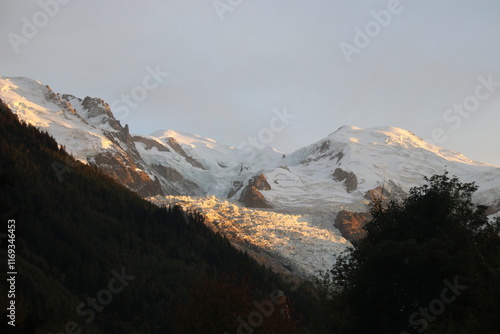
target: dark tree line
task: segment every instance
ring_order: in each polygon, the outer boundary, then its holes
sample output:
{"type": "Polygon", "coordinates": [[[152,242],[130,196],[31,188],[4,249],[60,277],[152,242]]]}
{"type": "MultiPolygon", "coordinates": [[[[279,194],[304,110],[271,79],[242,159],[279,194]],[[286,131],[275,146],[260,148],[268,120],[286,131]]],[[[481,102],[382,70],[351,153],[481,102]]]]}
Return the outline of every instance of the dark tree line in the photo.
{"type": "MultiPolygon", "coordinates": [[[[17,319],[16,333],[53,333],[68,332],[67,324],[74,321],[75,326],[69,325],[70,332],[95,333],[172,333],[178,320],[174,314],[183,314],[179,310],[187,304],[193,290],[203,285],[207,280],[224,281],[237,289],[248,292],[247,298],[258,298],[268,293],[281,284],[278,277],[232,247],[228,240],[215,233],[204,225],[202,216],[196,213],[187,213],[178,208],[159,208],[126,189],[94,168],[81,164],[66,154],[53,138],[32,126],[19,122],[16,116],[2,103],[0,107],[0,233],[6,233],[7,219],[16,219],[17,291],[16,295],[17,319]],[[126,276],[134,277],[122,290],[116,281],[110,281],[123,270],[126,276]],[[246,275],[249,279],[244,283],[235,279],[227,280],[237,275],[246,275]],[[107,293],[110,289],[119,293],[107,293]]],[[[6,270],[2,270],[0,288],[1,331],[11,329],[6,323],[7,293],[6,270]]],[[[5,242],[0,245],[0,258],[6,262],[7,256],[5,242]]],[[[195,321],[202,316],[192,312],[184,321],[195,321]]],[[[236,305],[244,301],[234,300],[236,305]]]]}
{"type": "MultiPolygon", "coordinates": [[[[373,218],[366,226],[367,236],[355,244],[316,285],[305,283],[298,287],[283,282],[279,277],[233,248],[228,241],[205,226],[201,214],[183,212],[179,207],[158,208],[102,174],[96,169],[75,161],[46,133],[22,122],[0,100],[0,233],[5,234],[8,219],[16,219],[16,257],[17,265],[16,300],[16,333],[138,333],[235,333],[250,328],[255,334],[264,333],[500,333],[500,222],[487,220],[485,207],[473,205],[471,198],[477,187],[444,174],[431,177],[424,186],[413,188],[403,204],[376,205],[372,213],[373,218]],[[285,290],[286,303],[270,303],[270,293],[278,289],[285,290]]],[[[7,294],[6,269],[0,272],[0,332],[12,330],[6,323],[7,294]]],[[[6,263],[7,251],[5,240],[0,245],[0,260],[6,263]]]]}
{"type": "Polygon", "coordinates": [[[341,257],[334,268],[327,274],[323,282],[323,292],[331,298],[326,301],[332,315],[330,328],[339,333],[500,333],[500,220],[489,221],[486,215],[486,207],[474,205],[471,198],[478,187],[471,183],[462,183],[455,177],[451,178],[446,174],[431,177],[424,186],[413,188],[403,205],[392,202],[386,209],[379,203],[372,211],[373,219],[365,226],[367,237],[358,242],[348,253],[341,257]]]}

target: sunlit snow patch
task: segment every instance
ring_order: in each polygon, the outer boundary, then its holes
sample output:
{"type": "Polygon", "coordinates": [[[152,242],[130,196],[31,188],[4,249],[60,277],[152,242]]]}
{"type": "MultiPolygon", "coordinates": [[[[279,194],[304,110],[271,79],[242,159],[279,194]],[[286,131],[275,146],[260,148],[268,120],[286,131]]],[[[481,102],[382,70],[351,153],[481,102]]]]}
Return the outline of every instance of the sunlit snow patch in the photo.
{"type": "Polygon", "coordinates": [[[305,276],[312,276],[323,270],[331,268],[335,262],[336,257],[350,245],[348,241],[335,233],[334,229],[321,228],[309,221],[307,217],[300,215],[291,215],[243,207],[236,202],[217,198],[213,196],[205,197],[173,196],[155,196],[147,199],[158,205],[172,205],[177,204],[188,210],[198,210],[205,216],[207,225],[224,235],[233,243],[253,245],[261,248],[295,271],[305,276]]]}

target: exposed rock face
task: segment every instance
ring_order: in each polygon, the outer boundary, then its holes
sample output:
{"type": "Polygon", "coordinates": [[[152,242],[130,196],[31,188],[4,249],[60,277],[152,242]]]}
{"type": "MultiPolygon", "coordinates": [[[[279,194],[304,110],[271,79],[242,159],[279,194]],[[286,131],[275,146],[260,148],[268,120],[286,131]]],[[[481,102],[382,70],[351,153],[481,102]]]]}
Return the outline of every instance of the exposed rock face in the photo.
{"type": "Polygon", "coordinates": [[[336,181],[340,182],[344,182],[345,187],[347,192],[350,193],[356,190],[357,189],[358,181],[356,174],[352,172],[347,172],[340,168],[336,168],[333,174],[333,180],[336,181]]]}
{"type": "Polygon", "coordinates": [[[283,165],[281,166],[277,167],[285,170],[289,172],[290,172],[290,170],[288,166],[283,165]]]}
{"type": "Polygon", "coordinates": [[[498,202],[489,206],[486,212],[487,215],[491,215],[496,213],[500,211],[500,201],[498,201],[498,202]]]}
{"type": "Polygon", "coordinates": [[[98,127],[102,124],[109,124],[109,127],[103,126],[102,131],[103,135],[121,149],[116,149],[103,151],[93,156],[87,156],[89,163],[98,167],[102,172],[123,184],[128,188],[142,196],[151,196],[163,193],[160,182],[157,178],[152,179],[148,173],[150,169],[140,155],[130,134],[128,125],[122,126],[120,122],[114,118],[109,105],[101,99],[88,97],[82,100],[66,94],[61,97],[52,93],[49,88],[48,97],[60,104],[67,105],[76,113],[69,102],[76,99],[84,109],[83,116],[76,114],[85,123],[98,127]]]}
{"type": "Polygon", "coordinates": [[[69,102],[65,100],[59,95],[54,92],[49,86],[45,86],[47,90],[44,92],[44,96],[46,100],[51,102],[60,107],[63,111],[68,112],[72,114],[77,115],[77,113],[69,102]]]}
{"type": "Polygon", "coordinates": [[[324,141],[320,146],[313,150],[308,158],[303,160],[300,164],[307,164],[313,161],[317,161],[332,154],[333,149],[330,146],[330,141],[324,141]]]}
{"type": "Polygon", "coordinates": [[[166,143],[176,152],[185,158],[187,162],[191,164],[194,168],[195,167],[199,168],[203,170],[207,170],[207,168],[197,160],[188,155],[175,139],[171,137],[170,137],[166,139],[166,143]]]}
{"type": "Polygon", "coordinates": [[[341,161],[344,156],[345,155],[343,150],[338,151],[336,154],[335,154],[331,156],[330,160],[332,160],[336,158],[337,158],[336,164],[337,163],[339,166],[341,163],[341,161]]]}
{"type": "Polygon", "coordinates": [[[249,181],[249,185],[254,187],[259,190],[271,190],[271,187],[266,178],[263,174],[259,174],[261,175],[255,176],[249,181]]]}
{"type": "Polygon", "coordinates": [[[268,202],[259,190],[271,190],[271,187],[264,175],[261,174],[256,176],[249,180],[249,184],[242,192],[239,199],[245,206],[253,208],[272,208],[272,205],[268,203],[268,202]]]}
{"type": "Polygon", "coordinates": [[[154,146],[158,151],[163,152],[170,152],[170,150],[165,146],[155,140],[147,138],[140,136],[133,136],[132,138],[134,142],[135,143],[139,142],[144,144],[146,150],[151,150],[154,146]]]}
{"type": "Polygon", "coordinates": [[[383,205],[387,205],[390,201],[394,201],[400,203],[407,197],[407,193],[403,191],[401,187],[400,187],[391,180],[390,180],[382,186],[378,186],[375,188],[370,190],[365,193],[364,197],[369,200],[371,205],[372,205],[377,201],[381,200],[383,205]]]}
{"type": "Polygon", "coordinates": [[[272,205],[268,203],[264,196],[253,186],[247,186],[243,191],[241,195],[239,200],[247,207],[254,208],[272,208],[272,205]]]}
{"type": "Polygon", "coordinates": [[[112,113],[109,105],[101,99],[97,98],[92,98],[87,96],[82,102],[82,106],[88,111],[88,118],[92,118],[104,115],[114,119],[114,117],[112,113]]]}
{"type": "Polygon", "coordinates": [[[366,237],[366,232],[363,228],[366,223],[372,218],[370,213],[362,212],[352,212],[343,210],[338,213],[334,226],[341,232],[343,237],[350,241],[357,240],[366,237]]]}
{"type": "Polygon", "coordinates": [[[161,165],[153,165],[153,169],[160,178],[160,182],[164,191],[165,195],[176,195],[195,196],[199,196],[204,195],[203,190],[195,183],[187,179],[179,172],[175,168],[161,165]]]}
{"type": "Polygon", "coordinates": [[[243,165],[239,167],[241,168],[240,169],[239,173],[240,175],[245,171],[249,170],[249,167],[243,165]]]}
{"type": "Polygon", "coordinates": [[[82,100],[83,99],[78,98],[75,96],[71,94],[62,94],[61,97],[62,100],[70,102],[68,101],[70,101],[74,99],[79,101],[81,104],[82,100]]]}
{"type": "Polygon", "coordinates": [[[229,192],[227,196],[228,198],[232,198],[243,186],[243,182],[239,181],[235,181],[234,180],[233,185],[229,192]]]}
{"type": "Polygon", "coordinates": [[[133,160],[126,156],[114,155],[108,152],[95,155],[92,160],[88,161],[92,164],[96,166],[105,174],[128,187],[131,190],[137,193],[141,196],[151,196],[157,194],[164,194],[158,179],[152,180],[147,173],[139,169],[133,160]]]}

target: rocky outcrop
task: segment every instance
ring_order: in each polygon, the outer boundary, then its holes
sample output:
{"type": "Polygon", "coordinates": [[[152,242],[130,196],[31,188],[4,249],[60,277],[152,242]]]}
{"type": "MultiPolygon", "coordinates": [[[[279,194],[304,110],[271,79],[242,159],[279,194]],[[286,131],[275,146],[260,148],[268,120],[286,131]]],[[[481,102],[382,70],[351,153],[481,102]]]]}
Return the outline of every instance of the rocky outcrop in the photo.
{"type": "Polygon", "coordinates": [[[247,186],[242,192],[242,193],[239,200],[247,207],[254,208],[272,208],[272,206],[265,198],[260,192],[259,190],[252,186],[247,186]]]}
{"type": "Polygon", "coordinates": [[[145,149],[150,151],[153,147],[157,149],[158,151],[163,152],[170,152],[170,151],[167,147],[153,139],[147,138],[140,136],[133,136],[132,139],[135,143],[141,143],[145,145],[145,149]]]}
{"type": "Polygon", "coordinates": [[[394,201],[398,203],[402,203],[407,196],[407,193],[400,187],[391,180],[389,180],[382,185],[375,188],[367,191],[364,196],[369,201],[372,206],[378,201],[382,201],[382,205],[385,206],[391,201],[394,201]]]}
{"type": "Polygon", "coordinates": [[[59,107],[65,112],[68,112],[74,115],[78,115],[76,111],[70,103],[62,98],[60,95],[55,93],[50,87],[51,86],[45,86],[46,90],[47,89],[44,93],[44,98],[48,101],[53,103],[59,107]]]}
{"type": "MultiPolygon", "coordinates": [[[[175,151],[194,167],[202,169],[206,169],[201,163],[187,154],[174,138],[167,138],[164,144],[142,136],[131,136],[128,125],[122,126],[119,120],[115,119],[109,105],[99,98],[76,99],[83,108],[82,114],[87,123],[102,129],[102,133],[120,149],[108,150],[88,159],[106,174],[142,196],[167,195],[205,195],[198,184],[185,178],[175,167],[156,164],[148,165],[137,150],[136,143],[143,143],[147,151],[154,147],[162,152],[170,152],[175,151]],[[153,180],[150,175],[156,175],[153,180]]],[[[64,95],[65,101],[74,101],[75,97],[70,95],[64,95]]]]}
{"type": "Polygon", "coordinates": [[[176,152],[180,155],[184,157],[186,161],[192,165],[194,167],[199,168],[203,170],[207,170],[207,168],[197,160],[188,155],[175,139],[171,137],[165,139],[165,142],[176,152]]]}
{"type": "Polygon", "coordinates": [[[101,99],[99,98],[92,98],[87,96],[82,102],[82,106],[88,111],[87,117],[92,118],[104,115],[114,119],[114,117],[112,113],[109,105],[101,99]]]}
{"type": "Polygon", "coordinates": [[[163,194],[161,186],[158,179],[152,180],[147,173],[140,169],[130,157],[112,154],[111,152],[103,152],[89,159],[90,164],[96,166],[105,174],[116,180],[118,182],[125,185],[126,187],[144,197],[163,194]]]}
{"type": "MultiPolygon", "coordinates": [[[[367,212],[353,212],[345,210],[341,210],[337,215],[334,226],[339,229],[343,237],[351,241],[358,240],[366,236],[366,232],[363,228],[366,223],[372,218],[371,214],[367,212]]],[[[382,185],[370,190],[365,193],[364,197],[369,201],[369,205],[373,206],[377,201],[381,201],[383,206],[386,206],[390,201],[394,201],[400,204],[407,197],[407,193],[402,190],[403,189],[391,180],[388,180],[382,185]]],[[[338,176],[346,181],[346,189],[350,178],[355,177],[354,173],[348,173],[343,171],[337,172],[338,168],[336,171],[338,176]]]]}
{"type": "Polygon", "coordinates": [[[60,97],[52,93],[49,88],[46,98],[59,105],[67,105],[72,108],[70,101],[74,101],[82,106],[81,114],[75,114],[84,122],[97,128],[101,128],[102,134],[119,148],[102,151],[95,155],[86,157],[89,163],[101,169],[103,173],[113,178],[120,183],[124,184],[126,187],[142,196],[151,196],[160,194],[164,194],[159,179],[150,177],[151,173],[151,169],[145,162],[137,150],[134,140],[130,134],[128,125],[122,126],[119,120],[115,119],[108,104],[101,99],[88,97],[82,100],[71,95],[65,94],[60,97]],[[110,125],[106,126],[101,127],[101,125],[110,125]]]}
{"type": "Polygon", "coordinates": [[[156,175],[159,175],[160,182],[164,191],[165,195],[175,195],[194,196],[198,196],[205,195],[204,191],[200,188],[198,184],[185,178],[182,174],[172,167],[156,164],[152,166],[152,167],[156,175]]]}
{"type": "Polygon", "coordinates": [[[341,161],[344,156],[345,155],[343,150],[341,150],[339,151],[330,157],[330,160],[334,160],[335,158],[337,159],[336,163],[339,165],[341,165],[341,161]]]}
{"type": "Polygon", "coordinates": [[[496,203],[492,204],[488,206],[486,213],[487,215],[491,215],[496,213],[500,211],[500,201],[499,201],[496,203]]]}
{"type": "Polygon", "coordinates": [[[370,213],[364,212],[352,212],[345,210],[341,210],[338,214],[336,218],[334,226],[340,231],[343,237],[350,241],[358,240],[366,236],[366,232],[363,228],[366,223],[372,218],[370,213]]]}
{"type": "Polygon", "coordinates": [[[261,175],[255,176],[249,181],[249,185],[254,187],[259,190],[271,190],[271,187],[266,178],[263,174],[259,174],[261,175]]]}
{"type": "Polygon", "coordinates": [[[356,190],[357,189],[358,181],[356,174],[352,172],[347,172],[340,168],[336,168],[332,176],[333,176],[333,180],[339,182],[344,182],[345,187],[347,192],[350,193],[356,190]]]}
{"type": "Polygon", "coordinates": [[[233,181],[232,187],[228,193],[227,198],[232,198],[243,186],[243,182],[239,181],[233,181]]]}
{"type": "Polygon", "coordinates": [[[301,164],[307,164],[313,161],[317,161],[321,159],[330,155],[331,155],[333,149],[330,146],[330,141],[324,141],[321,145],[321,146],[316,147],[307,158],[301,161],[301,164]]]}
{"type": "Polygon", "coordinates": [[[272,206],[265,198],[259,190],[271,190],[271,187],[266,178],[263,174],[255,176],[249,180],[249,184],[243,190],[241,194],[239,199],[245,206],[253,208],[272,208],[272,206]]]}

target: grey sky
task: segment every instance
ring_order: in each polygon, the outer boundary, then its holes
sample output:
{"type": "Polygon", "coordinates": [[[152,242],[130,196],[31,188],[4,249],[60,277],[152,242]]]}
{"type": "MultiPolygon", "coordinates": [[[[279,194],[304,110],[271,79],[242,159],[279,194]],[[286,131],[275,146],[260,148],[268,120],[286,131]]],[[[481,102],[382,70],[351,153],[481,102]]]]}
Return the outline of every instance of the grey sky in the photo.
{"type": "MultiPolygon", "coordinates": [[[[269,145],[287,153],[325,137],[342,125],[365,127],[388,125],[407,129],[425,139],[438,139],[435,144],[461,152],[472,159],[500,165],[499,143],[500,139],[500,0],[400,0],[327,0],[219,0],[219,14],[212,0],[125,1],[59,0],[59,8],[48,6],[53,15],[45,23],[41,5],[39,1],[9,0],[0,3],[0,75],[30,77],[49,85],[57,92],[104,98],[107,103],[123,106],[122,96],[138,89],[148,74],[147,67],[170,73],[157,88],[146,90],[148,96],[140,101],[131,101],[138,106],[116,114],[123,124],[128,123],[134,133],[147,134],[159,129],[174,129],[198,134],[235,146],[269,128],[276,109],[296,115],[285,128],[275,133],[269,145]],[[26,20],[39,26],[36,33],[26,36],[26,20]],[[348,44],[358,49],[346,57],[340,46],[348,44]],[[454,109],[454,104],[468,104],[471,111],[454,109]],[[369,43],[358,36],[358,30],[368,34],[369,43]],[[26,40],[12,42],[14,34],[26,40]],[[481,82],[493,81],[488,88],[481,82]],[[377,24],[373,11],[380,16],[377,24]]],[[[47,4],[57,0],[41,0],[47,4]]]]}

